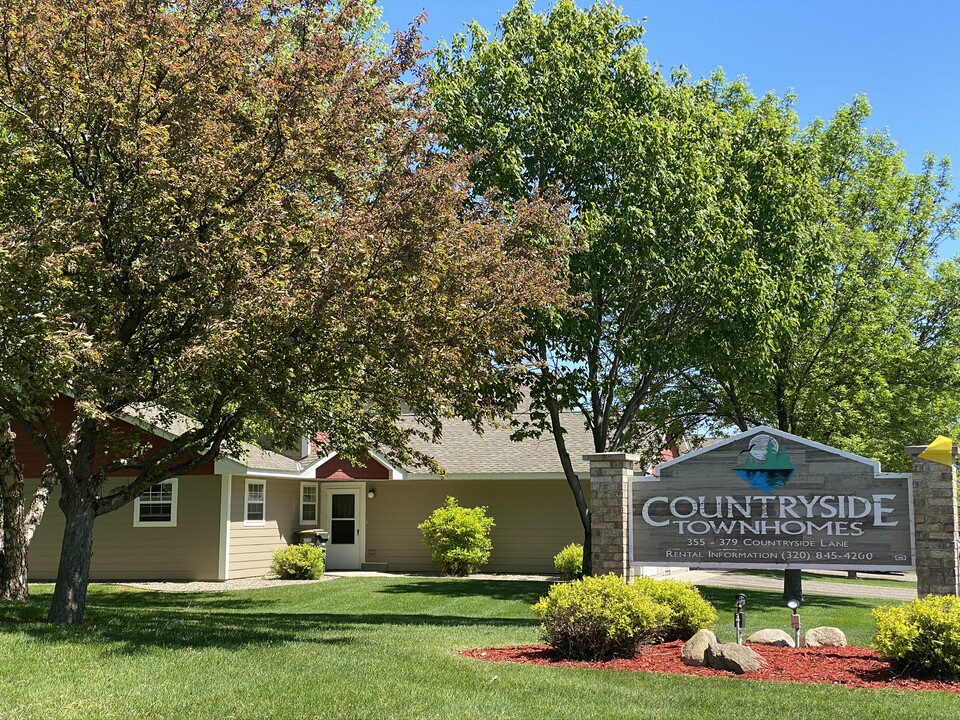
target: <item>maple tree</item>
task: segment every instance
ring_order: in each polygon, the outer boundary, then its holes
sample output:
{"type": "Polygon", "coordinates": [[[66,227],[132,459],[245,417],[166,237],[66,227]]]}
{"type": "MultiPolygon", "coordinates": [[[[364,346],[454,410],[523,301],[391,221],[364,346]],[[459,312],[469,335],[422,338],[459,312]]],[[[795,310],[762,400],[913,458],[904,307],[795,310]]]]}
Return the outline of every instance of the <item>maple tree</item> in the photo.
{"type": "Polygon", "coordinates": [[[0,157],[7,172],[0,181],[0,276],[14,281],[0,284],[0,336],[21,342],[0,348],[0,407],[42,451],[58,484],[66,522],[50,622],[82,624],[95,518],[129,503],[152,484],[190,472],[257,436],[280,445],[323,430],[321,450],[358,456],[371,446],[399,462],[430,461],[410,448],[411,434],[435,438],[443,418],[456,414],[478,425],[498,408],[495,394],[478,403],[478,389],[501,380],[515,365],[527,331],[524,312],[542,312],[566,297],[558,268],[566,247],[565,210],[536,199],[507,209],[470,193],[465,158],[440,151],[436,121],[421,83],[406,81],[422,60],[417,27],[396,36],[390,48],[368,42],[361,26],[370,16],[367,3],[110,0],[4,2],[0,39],[0,157]],[[110,430],[115,415],[149,411],[155,424],[169,425],[175,411],[191,418],[190,429],[164,445],[139,444],[110,430]],[[50,415],[52,397],[66,391],[73,399],[77,417],[70,428],[58,428],[50,415]],[[401,406],[413,411],[420,425],[400,428],[401,406]],[[136,477],[102,492],[106,479],[117,474],[136,477]]]}

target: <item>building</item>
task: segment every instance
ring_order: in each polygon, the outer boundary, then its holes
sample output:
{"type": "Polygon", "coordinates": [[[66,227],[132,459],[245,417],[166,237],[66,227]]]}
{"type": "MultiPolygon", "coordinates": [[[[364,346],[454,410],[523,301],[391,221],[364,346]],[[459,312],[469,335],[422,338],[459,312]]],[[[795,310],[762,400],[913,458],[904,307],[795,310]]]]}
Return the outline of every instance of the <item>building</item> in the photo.
{"type": "MultiPolygon", "coordinates": [[[[491,428],[478,437],[466,422],[445,423],[441,445],[421,446],[447,470],[445,479],[422,469],[396,467],[374,453],[362,464],[353,465],[336,455],[318,458],[306,442],[298,451],[272,452],[248,444],[242,456],[219,459],[194,473],[155,486],[131,504],[96,519],[91,576],[92,580],[222,580],[268,574],[273,550],[297,542],[299,531],[322,527],[330,532],[327,563],[329,570],[370,568],[394,571],[426,571],[435,569],[417,526],[450,495],[466,506],[485,505],[497,524],[492,533],[493,551],[485,570],[508,573],[553,571],[553,556],[569,542],[582,542],[582,526],[551,435],[515,443],[506,428],[491,428]]],[[[55,493],[30,546],[30,579],[47,581],[56,575],[64,522],[55,493]]],[[[589,468],[582,458],[594,449],[579,413],[568,413],[566,443],[589,502],[589,468]]],[[[187,426],[162,429],[132,414],[117,421],[118,429],[142,436],[157,445],[170,440],[187,426]]],[[[44,458],[23,433],[18,433],[17,454],[28,478],[38,478],[44,470],[44,458]]],[[[63,397],[56,406],[62,427],[68,426],[73,402],[63,397]]]]}

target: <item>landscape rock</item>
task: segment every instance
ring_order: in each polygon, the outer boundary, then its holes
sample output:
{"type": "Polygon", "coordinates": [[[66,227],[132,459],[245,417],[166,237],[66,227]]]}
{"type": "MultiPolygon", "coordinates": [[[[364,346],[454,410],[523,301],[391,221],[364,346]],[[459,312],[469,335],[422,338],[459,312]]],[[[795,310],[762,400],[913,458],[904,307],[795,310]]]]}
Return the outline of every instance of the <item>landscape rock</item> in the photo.
{"type": "Polygon", "coordinates": [[[709,648],[705,654],[705,659],[712,668],[729,671],[739,674],[759,669],[766,664],[762,657],[749,647],[735,644],[722,644],[718,646],[718,651],[714,652],[709,648]]]}
{"type": "Polygon", "coordinates": [[[847,645],[845,634],[838,628],[825,626],[810,629],[805,632],[801,639],[801,647],[843,647],[847,645]]]}
{"type": "Polygon", "coordinates": [[[704,659],[703,666],[718,669],[723,669],[723,662],[720,656],[720,643],[711,643],[706,648],[704,652],[704,659]]]}
{"type": "Polygon", "coordinates": [[[681,651],[681,660],[684,665],[701,667],[706,665],[705,654],[711,647],[716,653],[717,643],[715,634],[709,630],[704,629],[699,631],[683,644],[681,651]]]}
{"type": "Polygon", "coordinates": [[[782,630],[778,629],[762,629],[750,635],[745,642],[753,644],[765,645],[781,647],[794,647],[795,643],[793,638],[789,634],[782,630]]]}

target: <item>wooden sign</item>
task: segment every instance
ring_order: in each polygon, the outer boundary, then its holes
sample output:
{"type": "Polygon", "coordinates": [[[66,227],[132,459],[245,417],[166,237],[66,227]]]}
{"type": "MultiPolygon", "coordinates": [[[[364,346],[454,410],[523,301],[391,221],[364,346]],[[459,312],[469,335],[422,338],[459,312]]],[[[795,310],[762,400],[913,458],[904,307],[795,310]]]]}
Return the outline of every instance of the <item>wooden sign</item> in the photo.
{"type": "Polygon", "coordinates": [[[767,427],[758,427],[657,467],[656,474],[632,482],[629,539],[631,565],[718,568],[785,568],[906,571],[915,569],[910,475],[882,473],[877,462],[767,427]]]}

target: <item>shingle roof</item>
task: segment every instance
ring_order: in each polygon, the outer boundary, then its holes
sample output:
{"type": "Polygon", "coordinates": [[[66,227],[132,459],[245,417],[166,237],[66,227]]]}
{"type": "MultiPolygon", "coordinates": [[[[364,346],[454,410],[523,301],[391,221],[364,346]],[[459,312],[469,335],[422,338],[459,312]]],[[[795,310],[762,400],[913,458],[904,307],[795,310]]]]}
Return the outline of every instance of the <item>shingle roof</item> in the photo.
{"type": "MultiPolygon", "coordinates": [[[[436,445],[423,441],[414,441],[414,448],[432,457],[452,476],[472,475],[546,473],[563,474],[553,435],[547,431],[539,438],[529,438],[519,442],[511,440],[512,428],[487,426],[481,435],[476,434],[471,425],[463,420],[450,419],[444,422],[441,443],[436,445]]],[[[300,460],[244,442],[240,453],[229,453],[226,457],[252,469],[297,473],[318,459],[312,455],[300,460]]],[[[565,440],[574,470],[581,475],[589,473],[589,464],[583,461],[583,456],[594,452],[592,436],[585,427],[583,416],[577,412],[565,412],[560,414],[566,431],[565,440]]],[[[127,407],[124,414],[135,423],[155,433],[180,436],[194,425],[192,419],[177,413],[160,413],[154,407],[127,407]]],[[[424,468],[404,468],[409,475],[432,475],[424,468]]],[[[527,420],[527,413],[516,413],[517,420],[527,420]]],[[[404,421],[413,423],[412,416],[404,416],[404,421]]]]}
{"type": "MultiPolygon", "coordinates": [[[[468,422],[456,420],[444,421],[441,443],[436,445],[421,441],[414,443],[416,449],[433,457],[451,475],[542,473],[564,473],[552,433],[546,432],[539,438],[528,438],[519,443],[511,440],[512,429],[508,427],[487,427],[481,436],[476,434],[468,422]]],[[[566,432],[565,441],[574,469],[578,474],[589,473],[589,464],[583,461],[583,455],[594,452],[592,436],[585,428],[583,416],[576,412],[561,413],[566,432]]],[[[411,474],[426,473],[423,468],[409,468],[411,474]]],[[[526,413],[517,413],[517,418],[524,421],[526,413]]]]}
{"type": "MultiPolygon", "coordinates": [[[[180,436],[196,425],[195,421],[183,414],[170,411],[162,412],[154,406],[139,405],[126,407],[123,413],[128,420],[149,431],[161,435],[180,436]]],[[[250,443],[241,443],[241,452],[226,453],[225,457],[251,468],[296,473],[302,470],[304,464],[309,464],[315,458],[307,458],[303,463],[286,456],[260,447],[250,443]]]]}

